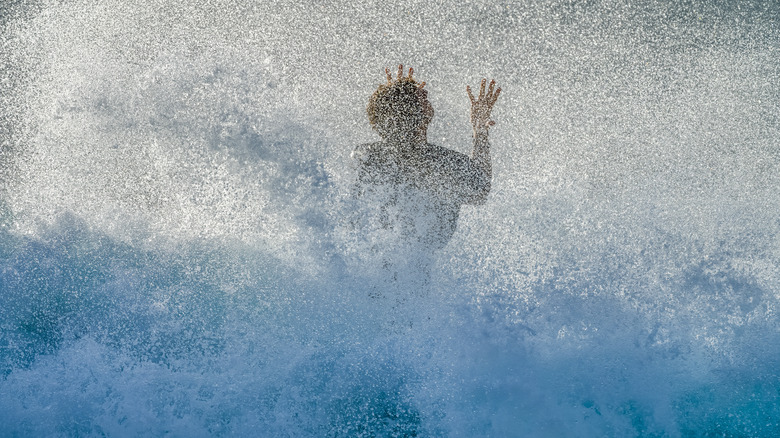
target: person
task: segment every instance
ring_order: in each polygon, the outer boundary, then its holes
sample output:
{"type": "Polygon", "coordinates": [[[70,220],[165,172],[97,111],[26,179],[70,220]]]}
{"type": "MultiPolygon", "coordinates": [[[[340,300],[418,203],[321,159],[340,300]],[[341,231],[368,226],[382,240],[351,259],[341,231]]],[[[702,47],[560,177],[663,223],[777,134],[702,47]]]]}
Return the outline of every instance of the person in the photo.
{"type": "Polygon", "coordinates": [[[470,87],[465,87],[471,103],[471,119],[474,141],[471,157],[427,141],[427,130],[434,114],[424,82],[417,82],[413,77],[413,69],[409,68],[408,75],[404,76],[403,66],[399,65],[396,80],[386,68],[387,83],[380,85],[369,99],[367,113],[370,124],[382,139],[378,142],[360,145],[351,153],[357,167],[357,179],[353,187],[353,198],[370,203],[375,229],[391,232],[398,244],[412,245],[421,250],[431,252],[445,247],[456,230],[461,206],[465,204],[478,205],[484,203],[491,189],[492,169],[488,138],[489,128],[495,124],[491,119],[491,111],[501,92],[501,88],[495,88],[495,81],[491,80],[486,90],[486,79],[482,79],[478,95],[474,97],[470,87]]]}

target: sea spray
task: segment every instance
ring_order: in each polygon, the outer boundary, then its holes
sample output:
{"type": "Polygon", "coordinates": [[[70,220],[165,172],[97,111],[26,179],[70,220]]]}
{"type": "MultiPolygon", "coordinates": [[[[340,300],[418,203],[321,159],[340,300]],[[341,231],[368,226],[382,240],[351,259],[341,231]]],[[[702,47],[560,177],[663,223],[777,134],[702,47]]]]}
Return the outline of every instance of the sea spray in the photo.
{"type": "Polygon", "coordinates": [[[778,406],[778,230],[780,226],[778,14],[773,4],[713,2],[635,4],[555,2],[511,3],[474,1],[450,9],[423,2],[402,2],[403,7],[367,2],[298,3],[185,2],[172,7],[153,2],[43,2],[13,4],[2,20],[2,132],[0,231],[0,435],[359,436],[774,436],[780,427],[778,406]],[[375,140],[365,116],[366,99],[383,79],[383,69],[401,62],[415,67],[437,112],[429,132],[431,142],[467,153],[471,144],[465,86],[493,76],[503,89],[491,134],[494,169],[493,191],[484,206],[464,208],[449,246],[431,255],[426,276],[394,275],[343,226],[355,173],[348,157],[355,145],[375,140]]]}

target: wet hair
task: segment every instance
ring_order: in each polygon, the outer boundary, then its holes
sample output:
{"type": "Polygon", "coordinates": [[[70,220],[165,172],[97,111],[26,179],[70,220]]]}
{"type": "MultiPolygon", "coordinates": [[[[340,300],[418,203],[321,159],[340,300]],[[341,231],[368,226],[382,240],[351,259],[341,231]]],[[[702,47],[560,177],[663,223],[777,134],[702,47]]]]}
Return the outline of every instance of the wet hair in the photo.
{"type": "Polygon", "coordinates": [[[426,123],[423,106],[420,100],[420,92],[417,81],[407,77],[389,83],[380,85],[370,98],[366,109],[370,125],[384,138],[395,134],[408,135],[414,133],[421,123],[426,123]]]}

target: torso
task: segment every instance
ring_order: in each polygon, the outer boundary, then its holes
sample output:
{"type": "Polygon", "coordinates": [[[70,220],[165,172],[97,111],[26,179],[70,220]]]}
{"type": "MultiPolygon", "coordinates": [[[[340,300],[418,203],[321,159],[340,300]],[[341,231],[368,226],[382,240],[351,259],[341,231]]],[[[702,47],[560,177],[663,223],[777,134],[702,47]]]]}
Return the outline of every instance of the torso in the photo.
{"type": "Polygon", "coordinates": [[[429,144],[415,155],[405,157],[382,143],[358,146],[354,154],[358,164],[358,181],[355,188],[355,196],[369,202],[377,226],[394,232],[407,241],[421,244],[428,248],[437,249],[445,246],[455,231],[461,205],[468,200],[472,190],[467,182],[471,168],[470,159],[465,155],[442,147],[429,144]]]}

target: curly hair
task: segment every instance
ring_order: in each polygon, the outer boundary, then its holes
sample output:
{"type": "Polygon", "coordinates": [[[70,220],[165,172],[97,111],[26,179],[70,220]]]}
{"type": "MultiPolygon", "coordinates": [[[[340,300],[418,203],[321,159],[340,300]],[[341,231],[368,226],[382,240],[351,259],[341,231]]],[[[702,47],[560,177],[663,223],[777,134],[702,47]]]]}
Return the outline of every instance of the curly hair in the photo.
{"type": "Polygon", "coordinates": [[[380,85],[370,98],[366,109],[370,125],[384,138],[396,134],[407,135],[413,133],[421,124],[426,122],[422,103],[420,99],[420,90],[416,81],[406,76],[390,83],[380,85]]]}

